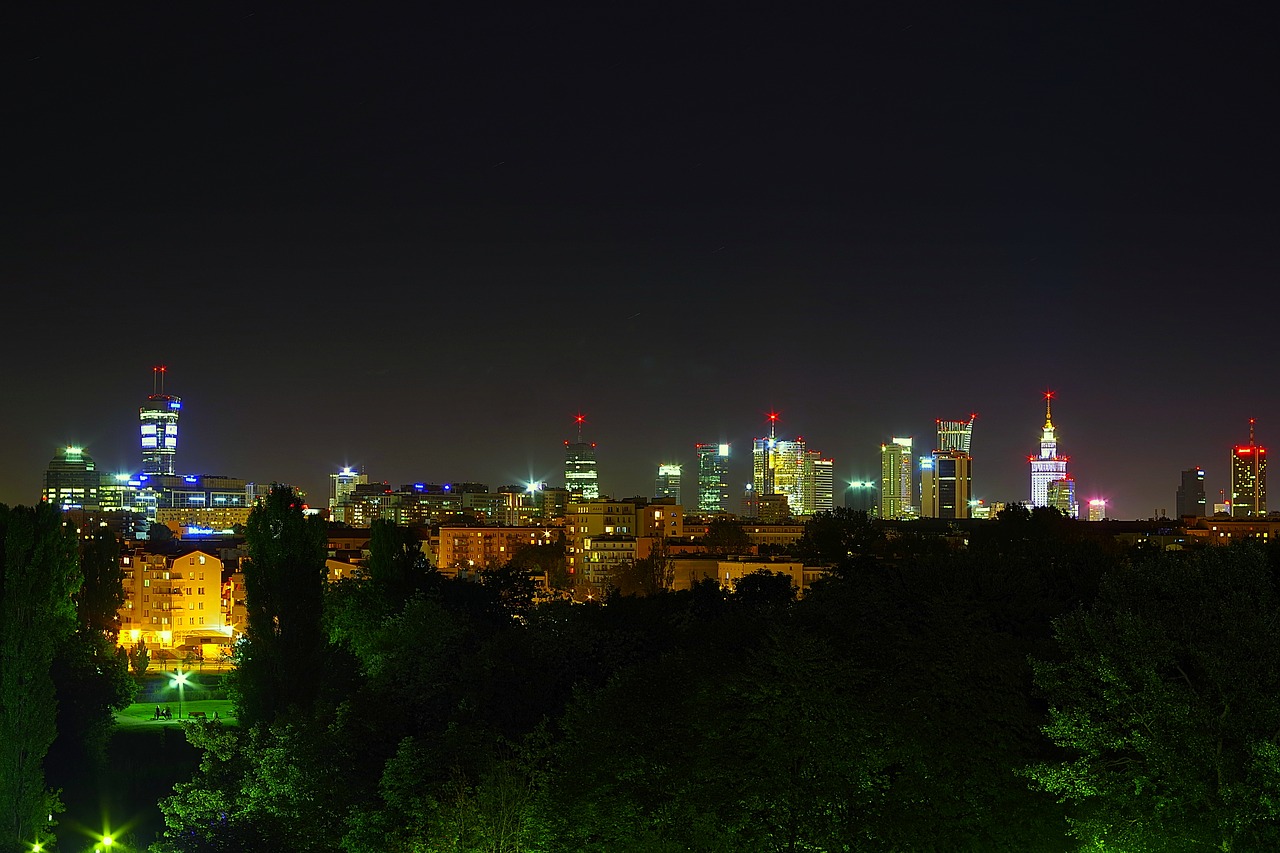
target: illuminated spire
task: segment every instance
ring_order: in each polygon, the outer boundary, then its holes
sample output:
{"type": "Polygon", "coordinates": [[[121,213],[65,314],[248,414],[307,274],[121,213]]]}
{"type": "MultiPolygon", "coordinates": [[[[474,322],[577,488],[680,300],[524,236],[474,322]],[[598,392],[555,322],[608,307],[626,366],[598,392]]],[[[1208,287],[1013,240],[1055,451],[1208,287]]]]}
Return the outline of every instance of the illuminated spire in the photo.
{"type": "Polygon", "coordinates": [[[1050,431],[1054,429],[1051,418],[1051,401],[1054,396],[1054,392],[1048,390],[1044,392],[1044,397],[1046,405],[1046,418],[1044,426],[1045,430],[1050,431]]]}

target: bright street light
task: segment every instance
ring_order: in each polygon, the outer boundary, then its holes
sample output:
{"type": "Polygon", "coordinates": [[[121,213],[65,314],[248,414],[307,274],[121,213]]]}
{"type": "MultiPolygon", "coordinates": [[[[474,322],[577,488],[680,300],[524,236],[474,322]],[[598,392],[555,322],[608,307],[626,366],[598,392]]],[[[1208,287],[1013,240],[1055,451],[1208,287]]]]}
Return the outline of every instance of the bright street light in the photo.
{"type": "MultiPolygon", "coordinates": [[[[175,669],[174,673],[171,677],[171,686],[177,686],[179,693],[179,720],[182,720],[182,708],[184,693],[184,689],[189,677],[189,673],[184,673],[179,669],[175,669]]],[[[110,847],[110,841],[105,839],[104,842],[110,847]]]]}

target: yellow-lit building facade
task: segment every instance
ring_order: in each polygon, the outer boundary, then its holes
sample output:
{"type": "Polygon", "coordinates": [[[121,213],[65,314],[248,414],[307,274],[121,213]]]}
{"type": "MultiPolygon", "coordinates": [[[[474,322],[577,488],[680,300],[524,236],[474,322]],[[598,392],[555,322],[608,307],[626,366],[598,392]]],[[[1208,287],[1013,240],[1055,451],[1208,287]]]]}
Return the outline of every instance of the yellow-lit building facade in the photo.
{"type": "Polygon", "coordinates": [[[432,537],[433,552],[430,556],[442,575],[450,577],[505,565],[521,549],[528,546],[543,546],[553,544],[559,540],[560,529],[545,527],[441,527],[437,536],[432,537]]]}
{"type": "Polygon", "coordinates": [[[194,551],[176,556],[135,551],[121,555],[125,601],[118,613],[120,625],[119,644],[129,647],[143,640],[149,649],[175,656],[189,649],[206,658],[217,658],[220,649],[230,643],[231,631],[224,610],[222,582],[222,561],[208,553],[194,551]]]}

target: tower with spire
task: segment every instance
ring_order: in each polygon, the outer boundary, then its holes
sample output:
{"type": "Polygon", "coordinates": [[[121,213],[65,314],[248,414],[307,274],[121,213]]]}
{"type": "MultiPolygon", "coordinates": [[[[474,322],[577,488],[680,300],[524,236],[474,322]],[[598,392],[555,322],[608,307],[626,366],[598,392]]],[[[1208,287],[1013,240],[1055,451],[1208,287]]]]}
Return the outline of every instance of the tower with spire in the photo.
{"type": "MultiPolygon", "coordinates": [[[[1072,483],[1067,471],[1069,457],[1058,455],[1058,446],[1055,427],[1052,421],[1051,402],[1055,393],[1047,390],[1044,394],[1046,412],[1040,443],[1039,455],[1028,456],[1030,468],[1030,505],[1035,506],[1050,506],[1050,486],[1056,482],[1072,483]]],[[[1070,500],[1066,514],[1075,516],[1074,500],[1070,500]]],[[[1054,491],[1060,492],[1064,490],[1060,487],[1054,491]]],[[[1074,498],[1074,488],[1070,489],[1074,498]]]]}
{"type": "Polygon", "coordinates": [[[1232,451],[1231,466],[1231,490],[1230,511],[1233,518],[1267,516],[1266,491],[1266,448],[1258,445],[1255,438],[1255,419],[1249,418],[1249,444],[1235,446],[1232,451]]]}
{"type": "Polygon", "coordinates": [[[181,398],[165,393],[164,382],[167,369],[163,364],[153,367],[153,390],[139,410],[142,459],[142,473],[147,474],[175,474],[174,464],[178,439],[178,421],[182,406],[181,398]]]}
{"type": "Polygon", "coordinates": [[[598,500],[600,495],[596,457],[596,446],[594,442],[584,442],[582,433],[585,417],[581,412],[574,417],[577,430],[576,442],[564,441],[565,453],[565,484],[571,500],[598,500]]]}

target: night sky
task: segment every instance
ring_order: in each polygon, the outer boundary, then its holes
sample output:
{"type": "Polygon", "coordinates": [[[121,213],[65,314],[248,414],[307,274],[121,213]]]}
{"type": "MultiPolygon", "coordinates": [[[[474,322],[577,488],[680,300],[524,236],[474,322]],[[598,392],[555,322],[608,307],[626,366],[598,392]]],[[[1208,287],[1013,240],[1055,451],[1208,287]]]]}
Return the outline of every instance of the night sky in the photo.
{"type": "Polygon", "coordinates": [[[103,469],[137,469],[137,408],[151,388],[151,365],[168,364],[168,392],[184,397],[178,469],[298,484],[323,504],[329,471],[350,463],[387,482],[562,480],[562,447],[580,410],[598,450],[604,492],[650,495],[659,461],[693,462],[695,441],[733,442],[737,479],[749,479],[749,445],[774,409],[784,438],[801,434],[847,478],[877,476],[879,443],[909,433],[927,453],[935,419],[979,414],[973,442],[975,497],[1026,500],[1028,454],[1037,448],[1045,388],[1056,391],[1054,418],[1082,498],[1107,497],[1117,518],[1173,511],[1180,469],[1205,466],[1211,503],[1227,484],[1228,451],[1256,417],[1259,443],[1280,444],[1280,408],[1272,375],[1279,262],[1275,27],[1260,5],[884,3],[805,10],[788,4],[460,4],[458,9],[316,4],[293,10],[233,3],[37,4],[2,23],[6,83],[0,272],[4,304],[0,503],[32,503],[57,445],[82,443],[103,469]]]}

